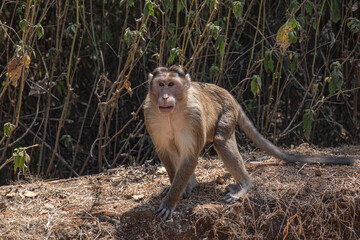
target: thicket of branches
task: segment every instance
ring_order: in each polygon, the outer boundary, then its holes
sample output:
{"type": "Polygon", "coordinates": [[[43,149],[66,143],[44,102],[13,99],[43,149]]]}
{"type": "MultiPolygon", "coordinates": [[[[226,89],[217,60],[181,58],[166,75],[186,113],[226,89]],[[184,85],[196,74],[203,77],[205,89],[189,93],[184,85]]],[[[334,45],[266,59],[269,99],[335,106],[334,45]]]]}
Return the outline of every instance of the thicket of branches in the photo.
{"type": "MultiPolygon", "coordinates": [[[[229,90],[244,107],[261,132],[278,144],[296,144],[308,142],[321,146],[331,146],[343,143],[353,144],[359,141],[360,33],[360,4],[356,1],[324,0],[318,1],[308,0],[274,1],[256,0],[248,1],[180,0],[176,1],[92,0],[28,0],[24,1],[4,0],[0,5],[0,113],[1,127],[0,155],[1,165],[25,171],[24,162],[30,169],[31,173],[48,177],[66,177],[101,171],[123,163],[141,164],[155,156],[151,141],[145,130],[142,113],[142,104],[147,88],[146,77],[157,66],[182,65],[191,75],[193,80],[214,83],[229,90]]],[[[239,143],[244,143],[243,135],[239,134],[239,143]]]]}

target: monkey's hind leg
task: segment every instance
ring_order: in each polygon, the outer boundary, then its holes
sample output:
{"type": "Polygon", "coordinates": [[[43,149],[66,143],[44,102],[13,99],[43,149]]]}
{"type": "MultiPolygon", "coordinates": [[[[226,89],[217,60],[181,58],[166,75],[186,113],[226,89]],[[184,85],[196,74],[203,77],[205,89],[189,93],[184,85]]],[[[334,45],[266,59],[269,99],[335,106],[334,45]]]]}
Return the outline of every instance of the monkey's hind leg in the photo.
{"type": "Polygon", "coordinates": [[[230,173],[234,178],[236,180],[236,184],[231,184],[227,186],[227,194],[223,198],[224,201],[228,203],[231,202],[236,201],[243,197],[252,185],[250,177],[246,169],[242,158],[238,150],[234,133],[227,137],[222,131],[222,134],[218,134],[214,140],[214,146],[220,158],[224,163],[225,166],[230,173]]]}

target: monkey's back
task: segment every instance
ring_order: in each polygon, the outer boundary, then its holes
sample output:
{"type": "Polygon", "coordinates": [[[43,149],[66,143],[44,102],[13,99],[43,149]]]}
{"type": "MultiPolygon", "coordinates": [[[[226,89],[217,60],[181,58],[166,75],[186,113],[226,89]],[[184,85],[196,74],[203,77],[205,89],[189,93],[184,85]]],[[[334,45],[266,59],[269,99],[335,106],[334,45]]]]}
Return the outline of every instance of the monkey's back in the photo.
{"type": "Polygon", "coordinates": [[[213,84],[197,82],[192,82],[191,85],[192,90],[190,92],[189,98],[190,102],[192,97],[197,99],[193,102],[197,102],[202,106],[199,107],[203,119],[207,119],[203,123],[204,130],[206,133],[206,140],[212,142],[218,123],[220,117],[226,116],[226,118],[221,120],[228,121],[229,125],[235,126],[238,119],[238,103],[230,93],[225,89],[213,84]]]}

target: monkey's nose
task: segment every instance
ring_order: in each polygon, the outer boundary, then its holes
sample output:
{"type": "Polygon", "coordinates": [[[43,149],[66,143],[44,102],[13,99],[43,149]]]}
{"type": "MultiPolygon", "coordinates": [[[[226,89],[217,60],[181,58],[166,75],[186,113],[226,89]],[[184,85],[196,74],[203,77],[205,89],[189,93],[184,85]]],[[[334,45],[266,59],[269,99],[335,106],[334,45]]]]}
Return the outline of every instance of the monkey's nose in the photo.
{"type": "Polygon", "coordinates": [[[165,94],[161,97],[165,100],[167,100],[169,98],[168,94],[165,94]]]}

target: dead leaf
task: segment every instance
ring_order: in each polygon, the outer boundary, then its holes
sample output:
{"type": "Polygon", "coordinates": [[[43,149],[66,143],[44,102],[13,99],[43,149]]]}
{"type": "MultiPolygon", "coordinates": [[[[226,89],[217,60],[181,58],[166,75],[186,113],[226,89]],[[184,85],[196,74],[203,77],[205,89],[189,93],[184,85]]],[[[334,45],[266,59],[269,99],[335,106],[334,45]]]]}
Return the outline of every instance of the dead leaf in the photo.
{"type": "Polygon", "coordinates": [[[24,191],[23,195],[26,197],[35,197],[40,194],[32,191],[24,191]]]}
{"type": "Polygon", "coordinates": [[[22,67],[24,64],[25,68],[28,68],[29,67],[31,60],[28,54],[24,54],[23,56],[14,56],[7,65],[7,72],[10,74],[11,78],[11,83],[16,89],[18,82],[18,81],[21,76],[22,71],[22,67]]]}
{"type": "Polygon", "coordinates": [[[20,79],[21,74],[21,70],[22,66],[21,59],[20,57],[15,57],[11,59],[7,66],[7,70],[11,78],[10,79],[12,84],[16,89],[18,82],[19,77],[20,79]]]}
{"type": "Polygon", "coordinates": [[[124,82],[124,86],[127,90],[130,95],[134,94],[133,93],[131,87],[131,82],[127,80],[124,82]]]}
{"type": "Polygon", "coordinates": [[[46,203],[45,202],[44,207],[48,209],[53,209],[54,207],[55,206],[49,203],[46,203]]]}
{"type": "Polygon", "coordinates": [[[6,194],[7,199],[8,198],[12,198],[17,196],[17,193],[13,192],[10,192],[6,194]]]}
{"type": "Polygon", "coordinates": [[[0,211],[2,211],[6,209],[6,203],[4,202],[0,202],[0,211]]]}
{"type": "Polygon", "coordinates": [[[224,184],[225,180],[221,177],[217,177],[216,182],[216,183],[220,185],[224,184]]]}
{"type": "Polygon", "coordinates": [[[34,95],[35,96],[41,95],[47,93],[48,85],[49,85],[47,80],[49,79],[47,77],[42,80],[35,83],[35,82],[32,83],[30,87],[30,90],[28,95],[30,96],[34,95]]]}
{"type": "Polygon", "coordinates": [[[320,169],[316,169],[315,172],[316,177],[317,176],[321,176],[322,175],[322,171],[320,169]]]}
{"type": "Polygon", "coordinates": [[[144,195],[142,194],[138,194],[140,195],[133,195],[132,197],[135,201],[139,201],[144,198],[144,195]]]}
{"type": "Polygon", "coordinates": [[[31,60],[29,55],[28,54],[24,54],[24,56],[22,58],[20,63],[25,65],[25,68],[28,68],[30,64],[31,60]]]}
{"type": "Polygon", "coordinates": [[[278,32],[277,33],[276,42],[279,46],[282,54],[285,54],[287,49],[290,45],[289,33],[294,31],[294,30],[291,25],[292,24],[287,23],[286,24],[279,28],[278,32]]]}
{"type": "Polygon", "coordinates": [[[358,4],[360,3],[356,1],[351,8],[351,11],[354,12],[358,10],[360,4],[358,4]]]}
{"type": "Polygon", "coordinates": [[[158,167],[156,171],[156,174],[161,174],[159,175],[166,174],[166,170],[165,167],[161,166],[162,167],[158,167]]]}

